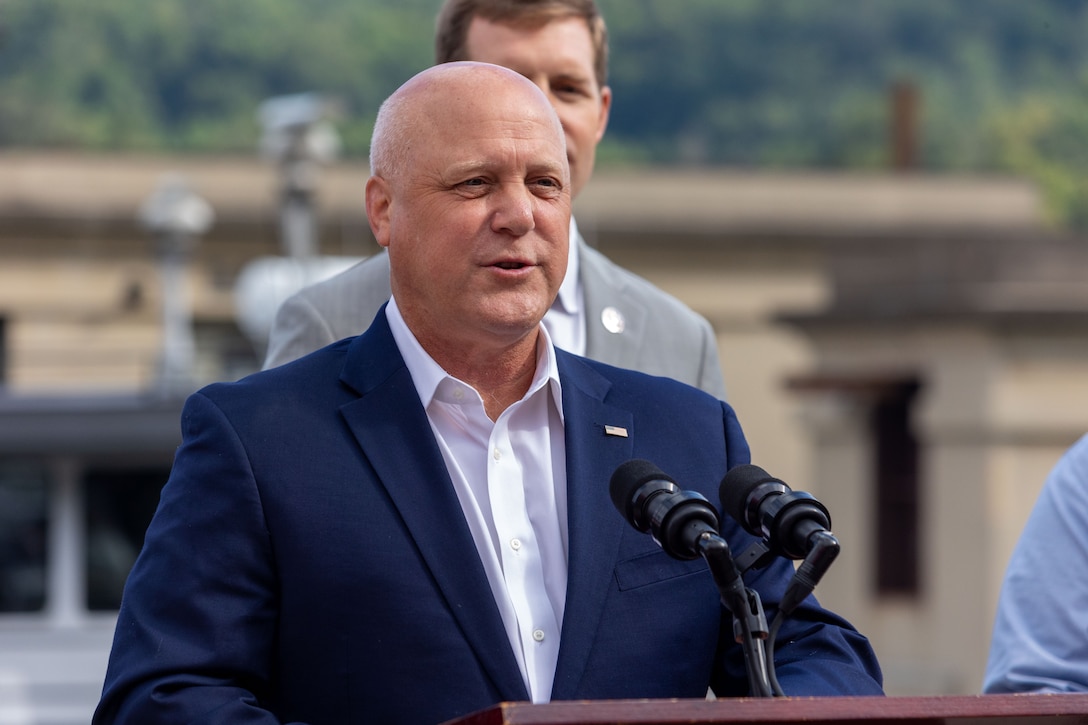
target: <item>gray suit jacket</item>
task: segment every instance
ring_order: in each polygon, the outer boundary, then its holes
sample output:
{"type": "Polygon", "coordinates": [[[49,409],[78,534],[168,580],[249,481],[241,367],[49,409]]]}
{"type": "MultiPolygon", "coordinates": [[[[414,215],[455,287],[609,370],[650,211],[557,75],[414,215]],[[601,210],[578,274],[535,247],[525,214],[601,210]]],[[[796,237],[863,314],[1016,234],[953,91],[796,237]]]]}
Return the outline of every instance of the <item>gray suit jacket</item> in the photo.
{"type": "MultiPolygon", "coordinates": [[[[644,279],[618,266],[579,239],[571,241],[580,245],[580,271],[585,300],[586,322],[586,357],[616,366],[675,379],[697,387],[723,400],[726,394],[714,332],[706,319],[644,279]],[[623,322],[622,327],[614,324],[617,311],[623,322]]],[[[366,259],[330,279],[308,286],[287,299],[278,311],[270,336],[265,368],[276,367],[338,340],[364,332],[390,295],[388,255],[383,252],[366,259]]]]}

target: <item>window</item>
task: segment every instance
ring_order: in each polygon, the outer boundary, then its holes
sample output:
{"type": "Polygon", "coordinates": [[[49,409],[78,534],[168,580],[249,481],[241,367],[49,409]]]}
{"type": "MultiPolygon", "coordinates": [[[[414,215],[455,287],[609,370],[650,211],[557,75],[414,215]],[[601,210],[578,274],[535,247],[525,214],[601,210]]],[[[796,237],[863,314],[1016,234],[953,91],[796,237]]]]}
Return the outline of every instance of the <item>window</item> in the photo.
{"type": "Polygon", "coordinates": [[[916,595],[920,586],[920,521],[919,446],[911,426],[911,408],[919,387],[918,382],[906,381],[883,388],[876,397],[872,406],[871,419],[874,451],[877,555],[875,577],[877,592],[882,595],[916,595]]]}
{"type": "Polygon", "coordinates": [[[48,478],[45,468],[39,464],[0,459],[0,612],[25,612],[42,610],[45,602],[48,519],[48,478]]]}
{"type": "Polygon", "coordinates": [[[873,581],[876,594],[883,596],[915,596],[919,594],[921,578],[921,522],[919,445],[912,428],[912,409],[921,384],[915,376],[894,374],[818,376],[794,379],[788,383],[792,389],[808,393],[831,394],[854,401],[864,417],[858,420],[864,424],[864,443],[871,448],[873,467],[866,473],[871,483],[875,504],[870,519],[876,523],[872,535],[875,545],[873,581]]]}
{"type": "Polygon", "coordinates": [[[84,487],[87,543],[86,550],[86,578],[87,608],[93,611],[115,610],[119,607],[124,583],[142,545],[145,532],[157,506],[161,489],[169,474],[169,468],[150,467],[143,469],[88,469],[84,476],[84,487]]]}
{"type": "Polygon", "coordinates": [[[8,362],[7,333],[7,321],[5,317],[0,314],[0,385],[6,384],[8,380],[8,362]]]}

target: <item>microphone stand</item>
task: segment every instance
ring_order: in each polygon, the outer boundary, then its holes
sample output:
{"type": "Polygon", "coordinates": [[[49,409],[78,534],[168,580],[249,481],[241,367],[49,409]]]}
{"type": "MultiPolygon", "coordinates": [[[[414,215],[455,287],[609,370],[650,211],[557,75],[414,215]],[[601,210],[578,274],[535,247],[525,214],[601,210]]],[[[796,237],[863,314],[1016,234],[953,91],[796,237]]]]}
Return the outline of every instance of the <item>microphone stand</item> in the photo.
{"type": "MultiPolygon", "coordinates": [[[[808,553],[796,570],[778,606],[778,613],[771,625],[763,647],[767,658],[764,669],[768,674],[771,689],[775,696],[784,696],[775,673],[773,653],[778,632],[785,620],[815,588],[839,553],[840,547],[838,540],[830,531],[820,529],[811,534],[807,542],[808,553]]],[[[740,575],[751,568],[762,568],[771,562],[776,556],[765,540],[756,542],[738,557],[740,575]]]]}
{"type": "Polygon", "coordinates": [[[707,563],[719,590],[722,604],[733,614],[734,638],[742,647],[751,695],[755,697],[773,697],[777,694],[771,684],[764,643],[770,634],[758,593],[746,587],[732,558],[728,544],[721,536],[708,532],[702,532],[695,541],[696,549],[707,563]]]}

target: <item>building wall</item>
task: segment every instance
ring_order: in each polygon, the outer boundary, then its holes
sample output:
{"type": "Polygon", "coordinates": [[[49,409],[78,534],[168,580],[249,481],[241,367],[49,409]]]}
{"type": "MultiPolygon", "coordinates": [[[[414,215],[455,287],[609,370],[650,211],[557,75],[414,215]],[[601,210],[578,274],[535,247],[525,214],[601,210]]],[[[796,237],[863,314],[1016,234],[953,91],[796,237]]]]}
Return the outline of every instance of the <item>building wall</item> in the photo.
{"type": "Polygon", "coordinates": [[[844,554],[819,589],[824,602],[849,615],[870,636],[887,672],[890,694],[974,693],[980,691],[998,594],[1008,558],[1046,476],[1066,448],[1088,430],[1088,315],[961,313],[954,315],[898,316],[893,318],[808,321],[816,369],[843,381],[892,371],[917,377],[923,385],[913,410],[913,426],[920,443],[922,580],[914,596],[882,597],[872,588],[875,538],[871,479],[873,468],[869,401],[862,395],[840,389],[807,394],[808,420],[814,440],[816,476],[835,516],[836,534],[860,547],[844,554]]]}
{"type": "MultiPolygon", "coordinates": [[[[869,634],[884,664],[890,694],[974,693],[980,686],[994,604],[1005,563],[1040,484],[1063,449],[1088,427],[1088,338],[1073,326],[996,324],[993,315],[906,315],[901,300],[955,297],[967,284],[942,274],[949,253],[978,269],[991,240],[1009,246],[1040,232],[1035,192],[1014,180],[673,173],[601,173],[575,207],[586,239],[622,265],[651,280],[709,318],[716,331],[730,401],[739,412],[756,462],[794,487],[815,493],[828,507],[844,550],[817,590],[818,597],[869,634]],[[814,375],[867,376],[875,372],[917,375],[924,384],[913,417],[922,448],[922,590],[914,597],[879,597],[874,592],[872,445],[866,396],[840,390],[798,391],[789,381],[814,375]],[[832,319],[848,308],[868,308],[870,318],[848,323],[832,319]],[[923,244],[943,254],[901,254],[923,244]],[[844,269],[869,281],[866,291],[844,269]]],[[[0,316],[5,317],[8,394],[146,389],[153,386],[162,350],[161,281],[153,237],[135,221],[138,210],[164,172],[181,172],[216,210],[216,224],[193,248],[187,276],[198,343],[196,380],[234,378],[256,367],[260,358],[234,320],[235,283],[250,261],[282,254],[276,226],[275,169],[253,160],[72,157],[8,154],[0,162],[9,173],[0,178],[0,316]]],[[[317,195],[322,252],[355,258],[376,251],[361,210],[365,168],[346,165],[322,171],[317,195]]]]}

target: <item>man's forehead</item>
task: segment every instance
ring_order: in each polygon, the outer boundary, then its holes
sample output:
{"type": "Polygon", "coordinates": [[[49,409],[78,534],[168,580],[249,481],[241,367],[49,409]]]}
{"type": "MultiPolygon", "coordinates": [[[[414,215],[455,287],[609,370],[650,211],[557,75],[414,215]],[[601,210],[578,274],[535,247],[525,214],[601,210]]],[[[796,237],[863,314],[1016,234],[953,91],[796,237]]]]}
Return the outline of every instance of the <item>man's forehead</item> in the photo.
{"type": "Polygon", "coordinates": [[[446,155],[443,165],[449,172],[475,173],[484,172],[505,173],[511,171],[523,171],[528,173],[551,172],[560,172],[565,168],[566,160],[560,149],[550,144],[550,147],[530,149],[510,147],[501,151],[495,146],[484,150],[484,153],[474,153],[472,149],[466,148],[458,149],[446,155]]]}
{"type": "Polygon", "coordinates": [[[594,54],[592,34],[586,19],[576,16],[563,16],[536,23],[506,23],[478,17],[474,18],[466,36],[465,48],[468,59],[505,66],[520,73],[536,73],[545,65],[550,69],[564,65],[568,72],[593,72],[594,54]],[[557,42],[556,34],[562,34],[562,42],[557,42]]]}
{"type": "MultiPolygon", "coordinates": [[[[507,68],[502,68],[503,76],[480,76],[481,83],[463,82],[470,79],[460,78],[450,85],[439,82],[428,88],[410,116],[416,132],[426,136],[445,135],[461,139],[489,139],[530,144],[539,143],[564,143],[565,135],[555,111],[538,87],[529,80],[507,68]]],[[[498,70],[495,65],[485,67],[498,70]]]]}
{"type": "Polygon", "coordinates": [[[564,167],[566,163],[565,139],[543,123],[528,132],[506,131],[499,125],[494,133],[479,133],[451,134],[444,137],[436,137],[435,149],[441,158],[443,166],[449,169],[472,169],[497,171],[501,169],[527,169],[538,170],[564,167]]]}

